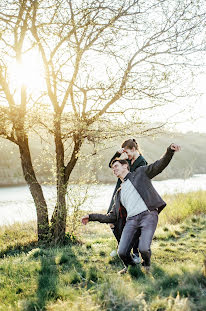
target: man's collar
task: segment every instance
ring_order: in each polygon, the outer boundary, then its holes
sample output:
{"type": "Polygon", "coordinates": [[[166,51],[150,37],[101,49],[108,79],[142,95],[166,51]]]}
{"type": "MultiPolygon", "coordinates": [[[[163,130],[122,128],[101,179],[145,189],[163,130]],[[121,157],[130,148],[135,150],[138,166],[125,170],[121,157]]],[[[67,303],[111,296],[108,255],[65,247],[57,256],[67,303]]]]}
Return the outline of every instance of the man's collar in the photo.
{"type": "Polygon", "coordinates": [[[129,177],[129,176],[131,173],[132,172],[128,172],[128,173],[124,178],[123,180],[126,181],[129,177]]]}

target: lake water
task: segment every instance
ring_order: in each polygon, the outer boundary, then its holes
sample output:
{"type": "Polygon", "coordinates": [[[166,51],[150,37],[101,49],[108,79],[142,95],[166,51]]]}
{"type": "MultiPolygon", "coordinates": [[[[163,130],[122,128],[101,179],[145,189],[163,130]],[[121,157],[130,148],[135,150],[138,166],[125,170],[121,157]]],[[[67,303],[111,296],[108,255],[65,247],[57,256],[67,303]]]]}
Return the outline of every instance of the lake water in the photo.
{"type": "MultiPolygon", "coordinates": [[[[0,210],[1,214],[0,221],[0,225],[7,225],[16,222],[25,222],[29,220],[36,220],[36,213],[34,204],[28,186],[16,186],[14,187],[6,187],[0,188],[0,210]]],[[[157,191],[162,195],[166,193],[170,194],[180,192],[186,192],[200,190],[206,190],[206,174],[199,174],[187,179],[174,179],[159,181],[153,181],[153,184],[157,191]]],[[[84,202],[83,207],[84,210],[95,211],[107,211],[115,185],[105,185],[96,185],[88,186],[87,192],[88,199],[84,202]]],[[[54,186],[43,186],[43,191],[48,204],[49,213],[51,216],[53,208],[55,205],[56,190],[54,186]]],[[[68,203],[76,204],[73,199],[77,197],[81,200],[85,195],[85,187],[76,185],[70,188],[67,199],[68,203]]]]}

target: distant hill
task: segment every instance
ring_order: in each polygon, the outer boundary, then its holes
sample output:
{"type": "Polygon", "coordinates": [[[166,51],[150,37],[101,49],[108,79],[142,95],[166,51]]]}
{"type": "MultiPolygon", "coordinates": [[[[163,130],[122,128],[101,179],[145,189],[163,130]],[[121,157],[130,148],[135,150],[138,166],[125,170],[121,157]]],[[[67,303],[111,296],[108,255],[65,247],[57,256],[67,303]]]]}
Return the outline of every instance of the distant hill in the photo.
{"type": "MultiPolygon", "coordinates": [[[[173,158],[171,162],[167,168],[160,175],[155,178],[155,180],[159,180],[175,178],[181,178],[185,179],[195,174],[206,174],[206,134],[192,133],[191,132],[186,134],[176,133],[170,133],[162,134],[157,137],[144,137],[142,138],[134,137],[139,144],[142,151],[143,155],[149,164],[160,158],[166,150],[167,147],[172,143],[176,143],[181,145],[181,152],[177,153],[173,158]]],[[[110,182],[115,180],[111,173],[109,168],[105,168],[100,170],[99,171],[97,167],[97,179],[102,182],[110,182]]],[[[104,154],[104,162],[107,164],[116,151],[121,147],[122,140],[113,144],[116,146],[114,146],[104,154]]]]}
{"type": "MultiPolygon", "coordinates": [[[[156,180],[174,178],[187,178],[195,174],[206,174],[206,134],[202,134],[190,132],[185,134],[177,133],[170,133],[162,134],[156,137],[143,137],[141,138],[135,137],[141,148],[143,155],[148,162],[151,163],[160,158],[168,146],[173,142],[181,145],[182,149],[173,159],[170,164],[160,176],[156,177],[156,180]]],[[[86,173],[91,172],[87,182],[92,182],[94,176],[100,183],[114,183],[116,180],[108,166],[109,161],[113,155],[121,146],[122,140],[118,140],[97,146],[95,153],[91,146],[85,145],[83,148],[83,153],[79,161],[72,174],[72,181],[75,182],[86,175],[86,173]]],[[[22,173],[20,158],[17,146],[5,140],[0,139],[0,185],[19,184],[25,183],[22,173]]],[[[31,142],[32,157],[39,181],[42,182],[52,179],[52,164],[54,159],[51,155],[53,148],[52,144],[45,146],[37,137],[31,142]]]]}

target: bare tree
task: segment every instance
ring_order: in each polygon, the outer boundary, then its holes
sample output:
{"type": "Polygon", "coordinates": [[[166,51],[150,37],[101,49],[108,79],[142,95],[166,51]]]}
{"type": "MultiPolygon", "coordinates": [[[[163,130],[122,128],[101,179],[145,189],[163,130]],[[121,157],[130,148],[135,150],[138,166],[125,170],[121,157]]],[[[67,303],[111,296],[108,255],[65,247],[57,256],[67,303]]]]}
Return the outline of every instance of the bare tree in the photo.
{"type": "Polygon", "coordinates": [[[11,2],[10,5],[6,1],[1,4],[1,12],[0,16],[1,28],[1,50],[0,69],[1,97],[2,101],[1,108],[1,135],[7,139],[18,145],[21,159],[21,163],[25,179],[29,187],[35,203],[37,214],[38,234],[39,240],[43,240],[48,237],[49,229],[48,214],[46,202],[40,185],[37,180],[33,167],[29,146],[28,137],[29,130],[27,126],[27,105],[28,101],[26,87],[23,83],[21,86],[20,93],[20,100],[17,102],[15,97],[16,89],[11,86],[8,75],[8,65],[14,57],[18,63],[21,63],[24,52],[24,43],[27,33],[31,10],[31,6],[27,6],[27,1],[11,2]]]}
{"type": "Polygon", "coordinates": [[[150,1],[128,0],[82,0],[74,1],[70,0],[50,1],[38,0],[17,0],[10,3],[2,2],[0,17],[1,36],[0,75],[2,105],[1,106],[1,135],[18,145],[25,179],[29,186],[37,208],[38,236],[40,241],[49,234],[49,225],[47,207],[41,187],[37,180],[32,164],[28,141],[28,136],[32,129],[38,130],[42,126],[53,136],[55,145],[56,165],[57,201],[51,221],[51,234],[55,242],[63,241],[66,228],[66,206],[65,195],[70,176],[77,162],[82,145],[86,139],[90,141],[112,137],[124,129],[130,134],[128,124],[133,131],[135,123],[138,132],[142,130],[142,121],[139,117],[140,113],[173,102],[179,96],[186,96],[189,90],[183,90],[180,86],[186,75],[191,76],[193,69],[201,65],[195,55],[201,55],[205,50],[204,34],[205,14],[203,3],[186,0],[154,0],[150,1]],[[21,85],[20,103],[15,102],[15,91],[10,84],[8,72],[8,62],[14,57],[19,64],[27,52],[38,47],[45,69],[45,87],[40,88],[37,98],[27,92],[26,83],[21,85]],[[65,144],[68,139],[71,143],[70,157],[68,161],[65,156],[65,144]],[[43,106],[48,109],[47,114],[43,113],[43,106]],[[38,107],[41,102],[41,112],[34,107],[38,107]],[[36,113],[34,118],[32,111],[36,113]]]}

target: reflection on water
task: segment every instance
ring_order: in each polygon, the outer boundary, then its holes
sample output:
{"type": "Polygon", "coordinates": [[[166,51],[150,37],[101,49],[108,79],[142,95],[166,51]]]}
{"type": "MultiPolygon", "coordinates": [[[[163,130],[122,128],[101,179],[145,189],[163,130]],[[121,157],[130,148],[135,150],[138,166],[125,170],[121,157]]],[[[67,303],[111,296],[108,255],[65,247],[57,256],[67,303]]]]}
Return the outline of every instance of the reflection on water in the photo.
{"type": "MultiPolygon", "coordinates": [[[[7,224],[11,224],[15,222],[24,222],[32,219],[36,220],[36,213],[34,203],[28,187],[26,186],[19,186],[15,187],[8,187],[0,188],[0,213],[1,211],[0,225],[7,224]]],[[[159,181],[153,181],[154,186],[161,195],[168,193],[173,194],[171,193],[194,191],[201,189],[202,190],[206,190],[206,174],[199,174],[187,179],[174,179],[159,181]]],[[[89,199],[83,204],[83,209],[91,211],[107,211],[111,198],[114,189],[114,185],[93,185],[88,187],[88,195],[89,199]]],[[[56,190],[54,186],[43,186],[44,195],[48,204],[49,214],[51,215],[55,202],[56,194],[56,190]]],[[[84,195],[84,190],[77,185],[72,187],[78,191],[72,192],[84,195]]]]}

